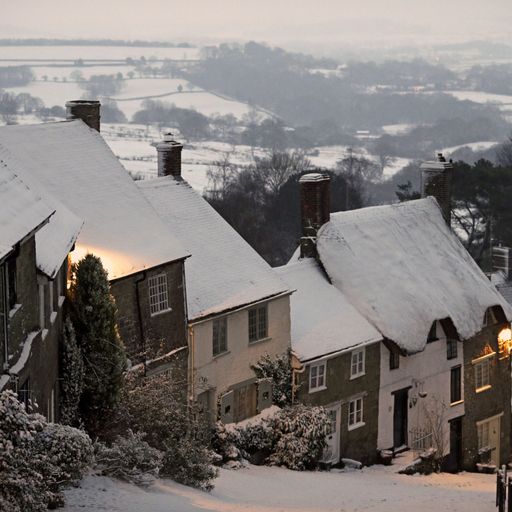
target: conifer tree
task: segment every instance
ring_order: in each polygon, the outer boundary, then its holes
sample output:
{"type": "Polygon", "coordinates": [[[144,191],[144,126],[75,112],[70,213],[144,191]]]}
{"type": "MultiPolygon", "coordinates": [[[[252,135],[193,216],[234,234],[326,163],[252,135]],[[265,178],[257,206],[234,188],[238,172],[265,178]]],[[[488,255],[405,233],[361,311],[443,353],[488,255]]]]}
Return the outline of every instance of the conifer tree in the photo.
{"type": "Polygon", "coordinates": [[[116,322],[116,307],[110,291],[107,273],[98,257],[88,254],[73,267],[73,280],[70,290],[71,306],[71,318],[75,329],[77,341],[84,361],[84,387],[80,402],[80,411],[85,427],[90,434],[100,435],[103,424],[118,403],[122,386],[122,378],[126,363],[126,357],[124,347],[119,337],[116,322]]]}

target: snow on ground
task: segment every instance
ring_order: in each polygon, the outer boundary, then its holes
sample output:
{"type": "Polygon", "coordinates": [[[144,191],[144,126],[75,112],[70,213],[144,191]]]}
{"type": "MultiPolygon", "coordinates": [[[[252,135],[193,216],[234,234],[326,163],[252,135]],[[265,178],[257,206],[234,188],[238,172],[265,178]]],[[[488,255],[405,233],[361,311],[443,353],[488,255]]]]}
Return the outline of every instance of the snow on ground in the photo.
{"type": "MultiPolygon", "coordinates": [[[[165,94],[176,93],[179,85],[181,85],[185,91],[188,84],[188,82],[182,79],[162,78],[135,78],[133,79],[125,80],[122,90],[114,96],[114,99],[119,100],[124,99],[143,98],[165,94]]],[[[192,86],[196,90],[200,90],[193,86],[192,86]]]]}
{"type": "Polygon", "coordinates": [[[495,510],[495,476],[470,473],[408,476],[396,474],[397,466],[385,467],[376,465],[359,471],[296,472],[281,468],[251,466],[235,471],[221,469],[213,491],[207,494],[175,483],[169,480],[159,480],[150,490],[143,490],[131,485],[103,477],[88,476],[79,488],[66,491],[66,505],[63,512],[99,511],[120,512],[212,512],[304,512],[308,511],[339,512],[373,511],[378,512],[430,512],[435,508],[452,512],[491,512],[495,510]]]}
{"type": "Polygon", "coordinates": [[[467,100],[479,103],[491,103],[496,104],[505,110],[512,110],[512,95],[506,95],[496,94],[479,91],[464,91],[457,90],[453,91],[443,91],[444,93],[449,94],[462,101],[467,100]]]}
{"type": "Polygon", "coordinates": [[[73,80],[71,74],[75,71],[79,71],[87,81],[92,75],[115,75],[120,72],[125,76],[131,71],[134,71],[134,66],[118,65],[106,65],[84,66],[76,66],[69,64],[67,65],[55,65],[51,66],[45,65],[43,66],[39,65],[31,66],[31,68],[36,80],[44,80],[43,77],[47,76],[49,80],[53,80],[56,76],[61,81],[63,77],[67,80],[73,80]]]}
{"type": "Polygon", "coordinates": [[[468,143],[450,147],[443,148],[441,151],[445,156],[449,155],[454,152],[461,148],[466,147],[474,151],[479,151],[486,150],[498,144],[498,141],[479,141],[477,142],[468,143]]]}
{"type": "Polygon", "coordinates": [[[35,81],[23,86],[5,88],[6,91],[13,93],[27,93],[33,96],[38,97],[43,101],[46,107],[57,105],[64,107],[67,100],[81,99],[85,92],[76,82],[53,82],[35,81]]]}
{"type": "MultiPolygon", "coordinates": [[[[4,60],[19,60],[22,65],[26,60],[33,61],[77,60],[77,59],[98,61],[105,60],[125,60],[126,58],[139,59],[143,56],[147,59],[154,57],[158,59],[187,60],[198,60],[200,57],[200,48],[194,48],[137,47],[119,46],[75,46],[71,45],[39,46],[0,46],[0,62],[4,60]]],[[[12,66],[16,63],[12,61],[12,66]]]]}
{"type": "Polygon", "coordinates": [[[400,135],[405,134],[409,132],[417,126],[414,124],[401,123],[397,124],[386,125],[382,126],[382,130],[389,135],[400,135]]]}

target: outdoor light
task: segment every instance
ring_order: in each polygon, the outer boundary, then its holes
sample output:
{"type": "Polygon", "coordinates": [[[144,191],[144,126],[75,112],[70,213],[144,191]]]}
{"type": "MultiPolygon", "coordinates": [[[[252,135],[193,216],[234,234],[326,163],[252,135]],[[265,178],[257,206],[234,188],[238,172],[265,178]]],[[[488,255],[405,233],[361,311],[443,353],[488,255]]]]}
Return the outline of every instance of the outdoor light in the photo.
{"type": "Polygon", "coordinates": [[[505,352],[510,354],[512,347],[512,331],[510,327],[506,327],[499,332],[498,336],[498,340],[500,352],[505,352]]]}

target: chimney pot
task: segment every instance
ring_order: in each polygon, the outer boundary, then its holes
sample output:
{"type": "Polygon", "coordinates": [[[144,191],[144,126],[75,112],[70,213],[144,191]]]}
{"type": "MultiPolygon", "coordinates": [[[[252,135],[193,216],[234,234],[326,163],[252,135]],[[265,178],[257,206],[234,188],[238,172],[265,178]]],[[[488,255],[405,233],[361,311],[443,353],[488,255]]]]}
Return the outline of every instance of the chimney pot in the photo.
{"type": "Polygon", "coordinates": [[[450,227],[451,221],[451,184],[453,167],[451,162],[447,162],[442,153],[438,153],[436,161],[423,162],[420,167],[421,171],[422,191],[422,197],[433,196],[437,201],[442,211],[446,222],[450,227]]]}
{"type": "Polygon", "coordinates": [[[173,134],[169,132],[164,134],[163,139],[156,147],[158,155],[158,176],[172,176],[177,179],[181,179],[181,152],[183,148],[182,144],[174,140],[173,134]]]}
{"type": "Polygon", "coordinates": [[[299,180],[301,200],[301,218],[302,226],[301,249],[301,257],[312,257],[316,256],[316,235],[319,228],[324,224],[330,220],[330,176],[316,172],[304,174],[299,180]]]}
{"type": "Polygon", "coordinates": [[[101,106],[100,101],[94,100],[74,100],[66,102],[67,120],[80,119],[86,123],[91,128],[99,132],[100,132],[100,108],[101,106]]]}

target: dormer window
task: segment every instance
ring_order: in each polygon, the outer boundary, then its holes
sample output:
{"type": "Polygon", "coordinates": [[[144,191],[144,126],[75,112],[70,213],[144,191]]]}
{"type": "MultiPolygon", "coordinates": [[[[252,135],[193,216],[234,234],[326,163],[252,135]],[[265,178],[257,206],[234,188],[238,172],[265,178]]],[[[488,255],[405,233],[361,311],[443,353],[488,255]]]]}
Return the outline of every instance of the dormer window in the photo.
{"type": "Polygon", "coordinates": [[[438,322],[434,321],[431,327],[427,337],[427,343],[430,343],[438,340],[439,339],[437,335],[437,323],[438,322]]]}

